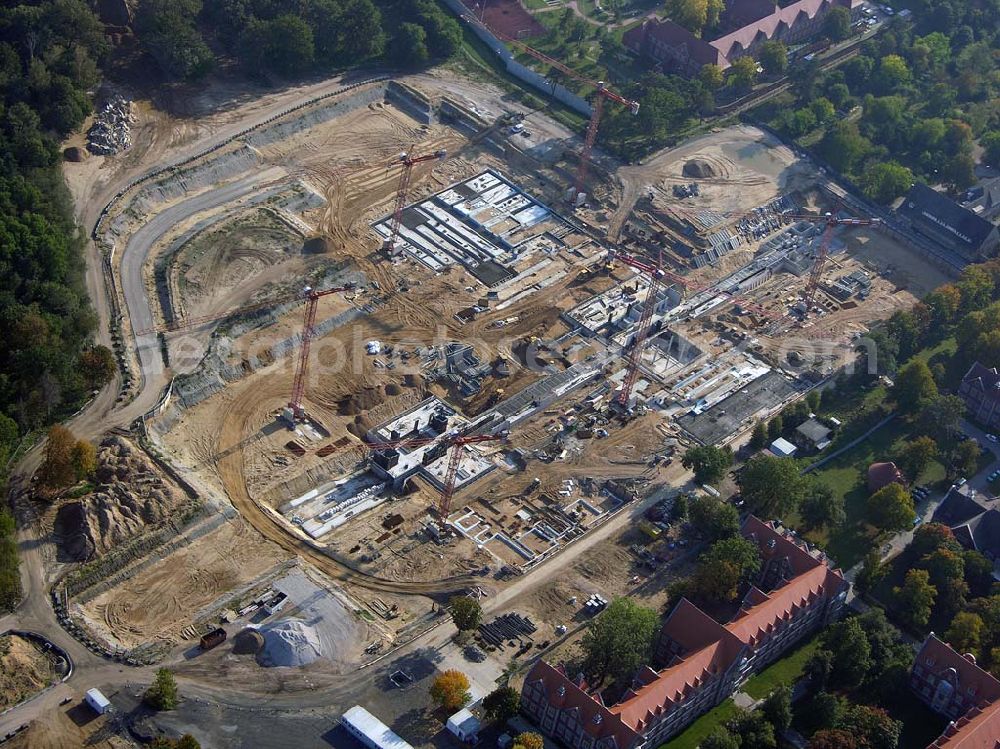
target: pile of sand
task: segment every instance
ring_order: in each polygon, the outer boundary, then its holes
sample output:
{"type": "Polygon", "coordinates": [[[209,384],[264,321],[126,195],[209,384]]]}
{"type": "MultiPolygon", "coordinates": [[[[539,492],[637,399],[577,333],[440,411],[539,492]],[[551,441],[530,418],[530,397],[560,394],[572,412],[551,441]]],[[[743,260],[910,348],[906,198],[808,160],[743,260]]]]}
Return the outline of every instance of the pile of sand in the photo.
{"type": "Polygon", "coordinates": [[[83,560],[100,555],[167,520],[183,499],[183,495],[167,485],[149,458],[124,438],[112,435],[103,441],[98,451],[95,475],[98,485],[93,493],[59,506],[54,523],[54,532],[60,540],[60,551],[64,559],[83,560]]]}
{"type": "Polygon", "coordinates": [[[683,174],[685,177],[700,178],[705,178],[717,176],[713,167],[706,161],[702,159],[692,159],[685,163],[683,169],[683,174]]]}
{"type": "Polygon", "coordinates": [[[264,646],[258,657],[260,663],[265,666],[284,667],[304,666],[324,657],[318,635],[313,627],[298,620],[284,620],[262,626],[261,631],[264,638],[264,646]]]}
{"type": "Polygon", "coordinates": [[[68,147],[63,152],[64,159],[69,162],[83,162],[89,155],[85,150],[78,147],[68,147]]]}
{"type": "Polygon", "coordinates": [[[15,635],[0,637],[0,711],[8,708],[36,694],[49,684],[55,674],[49,659],[29,641],[15,635]]]}
{"type": "Polygon", "coordinates": [[[385,389],[380,386],[368,386],[363,388],[358,392],[341,399],[337,404],[339,415],[354,416],[371,409],[383,402],[386,396],[385,389]]]}

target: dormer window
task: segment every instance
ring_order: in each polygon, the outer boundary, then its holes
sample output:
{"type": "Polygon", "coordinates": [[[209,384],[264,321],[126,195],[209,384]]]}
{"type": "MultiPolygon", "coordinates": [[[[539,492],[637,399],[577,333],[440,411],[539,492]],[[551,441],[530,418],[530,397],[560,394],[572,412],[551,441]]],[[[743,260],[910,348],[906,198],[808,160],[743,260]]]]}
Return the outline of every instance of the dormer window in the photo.
{"type": "Polygon", "coordinates": [[[598,725],[602,723],[603,717],[601,713],[596,713],[593,718],[593,723],[598,725]]]}
{"type": "Polygon", "coordinates": [[[558,696],[561,697],[565,697],[567,691],[565,686],[564,685],[560,685],[557,690],[558,696]]]}
{"type": "Polygon", "coordinates": [[[935,659],[932,657],[928,657],[926,660],[926,665],[930,667],[933,667],[935,663],[935,659]]]}

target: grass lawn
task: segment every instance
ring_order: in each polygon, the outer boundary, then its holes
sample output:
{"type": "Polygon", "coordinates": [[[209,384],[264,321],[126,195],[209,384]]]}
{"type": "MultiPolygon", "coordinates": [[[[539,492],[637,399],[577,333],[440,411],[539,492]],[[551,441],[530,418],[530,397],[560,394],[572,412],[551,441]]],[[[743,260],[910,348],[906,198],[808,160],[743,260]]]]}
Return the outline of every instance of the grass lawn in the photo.
{"type": "Polygon", "coordinates": [[[806,663],[812,655],[819,647],[820,642],[818,635],[800,646],[789,655],[775,662],[746,682],[742,690],[755,699],[761,699],[765,698],[780,685],[793,685],[802,675],[806,663]]]}
{"type": "MultiPolygon", "coordinates": [[[[867,487],[867,468],[871,463],[890,459],[903,441],[909,438],[909,426],[903,419],[897,417],[855,447],[810,474],[819,482],[828,487],[845,502],[846,522],[832,531],[826,528],[810,530],[803,534],[806,539],[824,549],[842,569],[847,569],[858,563],[871,548],[877,533],[865,520],[868,495],[867,487]]],[[[932,485],[941,484],[945,479],[945,466],[935,461],[918,477],[916,483],[932,485]]],[[[789,519],[793,527],[801,527],[801,519],[795,515],[789,519]]]]}
{"type": "MultiPolygon", "coordinates": [[[[547,9],[554,6],[550,6],[543,0],[521,0],[522,4],[529,10],[534,10],[547,9]]],[[[558,5],[553,7],[559,7],[558,5]]]]}
{"type": "Polygon", "coordinates": [[[727,699],[715,708],[701,716],[679,735],[660,747],[660,749],[696,749],[703,740],[713,732],[715,728],[731,720],[736,714],[738,709],[732,699],[727,699]]]}

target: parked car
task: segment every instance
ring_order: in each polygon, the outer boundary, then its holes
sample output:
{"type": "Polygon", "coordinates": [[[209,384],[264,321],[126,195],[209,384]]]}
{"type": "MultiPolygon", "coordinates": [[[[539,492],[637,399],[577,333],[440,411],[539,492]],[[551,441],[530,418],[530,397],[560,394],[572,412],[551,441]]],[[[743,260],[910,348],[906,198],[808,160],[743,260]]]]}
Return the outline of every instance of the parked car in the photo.
{"type": "Polygon", "coordinates": [[[986,438],[990,441],[995,443],[999,441],[997,435],[993,434],[986,434],[986,438]]]}

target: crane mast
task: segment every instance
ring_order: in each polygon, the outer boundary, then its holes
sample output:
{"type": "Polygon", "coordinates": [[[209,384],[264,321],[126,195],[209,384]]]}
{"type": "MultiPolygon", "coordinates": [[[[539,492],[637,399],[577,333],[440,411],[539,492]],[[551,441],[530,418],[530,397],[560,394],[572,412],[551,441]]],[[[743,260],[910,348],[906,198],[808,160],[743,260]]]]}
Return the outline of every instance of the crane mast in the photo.
{"type": "Polygon", "coordinates": [[[416,157],[412,156],[413,148],[408,152],[401,153],[395,163],[401,164],[402,168],[396,194],[394,208],[389,225],[389,234],[383,245],[385,250],[392,252],[398,239],[402,213],[406,205],[412,177],[413,167],[417,164],[433,160],[445,159],[447,152],[443,149],[416,157]]]}

